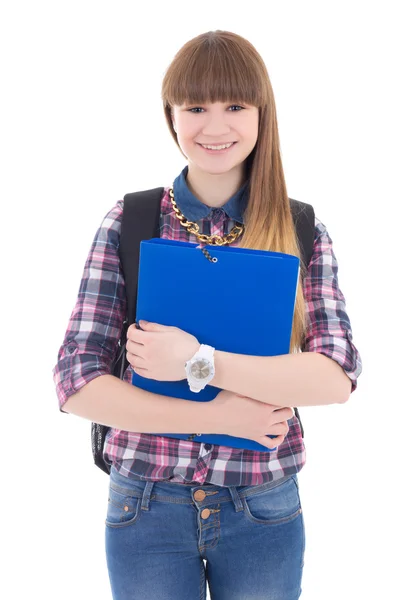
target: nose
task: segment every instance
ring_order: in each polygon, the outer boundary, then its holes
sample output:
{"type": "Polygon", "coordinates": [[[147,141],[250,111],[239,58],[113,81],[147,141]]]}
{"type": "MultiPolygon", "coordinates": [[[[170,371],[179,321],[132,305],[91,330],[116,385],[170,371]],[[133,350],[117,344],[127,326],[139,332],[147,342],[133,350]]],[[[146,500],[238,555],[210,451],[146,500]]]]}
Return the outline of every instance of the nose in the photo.
{"type": "Polygon", "coordinates": [[[230,131],[230,127],[225,121],[223,116],[217,115],[209,115],[207,122],[203,127],[202,134],[210,139],[218,139],[222,138],[227,135],[230,131]]]}

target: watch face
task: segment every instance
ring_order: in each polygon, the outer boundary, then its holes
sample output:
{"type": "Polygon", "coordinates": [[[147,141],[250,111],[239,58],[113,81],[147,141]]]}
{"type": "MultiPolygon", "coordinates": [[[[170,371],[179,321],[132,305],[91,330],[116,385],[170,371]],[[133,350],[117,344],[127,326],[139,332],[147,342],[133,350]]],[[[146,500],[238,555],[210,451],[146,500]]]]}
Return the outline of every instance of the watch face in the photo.
{"type": "Polygon", "coordinates": [[[190,372],[193,377],[199,380],[205,379],[210,375],[211,371],[211,364],[208,360],[204,359],[198,359],[191,365],[190,372]]]}

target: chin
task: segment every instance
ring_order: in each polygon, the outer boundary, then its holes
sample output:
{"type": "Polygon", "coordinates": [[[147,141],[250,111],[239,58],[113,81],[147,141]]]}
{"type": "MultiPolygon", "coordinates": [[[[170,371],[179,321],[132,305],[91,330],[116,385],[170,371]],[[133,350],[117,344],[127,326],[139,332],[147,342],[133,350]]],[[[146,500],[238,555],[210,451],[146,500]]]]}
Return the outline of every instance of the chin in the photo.
{"type": "Polygon", "coordinates": [[[221,175],[229,172],[240,167],[243,161],[235,161],[234,163],[228,164],[222,165],[224,164],[214,164],[216,165],[204,164],[200,162],[193,160],[191,161],[198,169],[210,174],[221,175]]]}

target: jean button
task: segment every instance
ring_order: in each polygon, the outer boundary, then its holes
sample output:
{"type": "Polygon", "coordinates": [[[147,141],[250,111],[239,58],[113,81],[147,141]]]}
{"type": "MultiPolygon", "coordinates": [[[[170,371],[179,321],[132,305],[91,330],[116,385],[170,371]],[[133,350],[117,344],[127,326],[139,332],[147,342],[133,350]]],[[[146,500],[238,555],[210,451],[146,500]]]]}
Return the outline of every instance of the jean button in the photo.
{"type": "Polygon", "coordinates": [[[206,492],[205,494],[204,490],[197,490],[194,494],[194,498],[195,500],[200,502],[203,501],[206,496],[206,492]]]}

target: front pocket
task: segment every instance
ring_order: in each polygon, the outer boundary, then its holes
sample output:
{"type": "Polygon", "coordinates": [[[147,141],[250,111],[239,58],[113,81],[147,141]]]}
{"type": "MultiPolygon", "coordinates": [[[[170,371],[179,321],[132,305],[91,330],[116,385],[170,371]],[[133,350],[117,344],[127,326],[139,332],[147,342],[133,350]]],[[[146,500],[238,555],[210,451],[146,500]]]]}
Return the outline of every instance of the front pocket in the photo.
{"type": "Polygon", "coordinates": [[[124,494],[114,489],[109,485],[108,499],[107,512],[105,524],[111,527],[125,527],[134,523],[139,519],[141,512],[141,497],[138,492],[132,492],[132,494],[124,494]]]}
{"type": "Polygon", "coordinates": [[[302,511],[299,494],[298,487],[292,476],[280,485],[270,489],[242,498],[244,509],[244,514],[250,521],[266,525],[276,525],[285,523],[290,521],[297,517],[302,511]]]}

